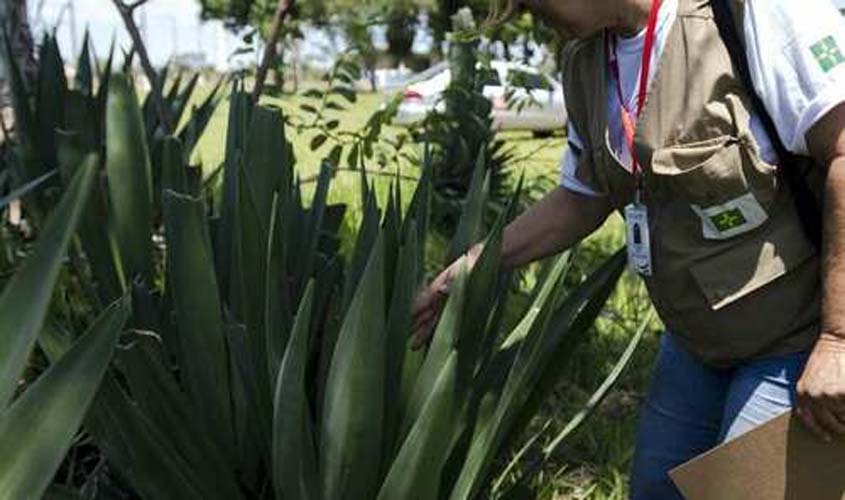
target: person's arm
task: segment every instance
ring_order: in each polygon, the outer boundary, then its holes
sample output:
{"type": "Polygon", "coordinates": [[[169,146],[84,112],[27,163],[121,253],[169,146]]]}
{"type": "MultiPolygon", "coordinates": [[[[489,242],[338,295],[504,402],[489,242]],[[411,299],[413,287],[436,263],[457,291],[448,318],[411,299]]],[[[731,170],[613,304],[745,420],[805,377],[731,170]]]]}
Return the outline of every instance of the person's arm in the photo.
{"type": "Polygon", "coordinates": [[[508,271],[535,261],[558,253],[569,248],[600,227],[612,210],[607,197],[595,197],[578,194],[565,187],[558,187],[539,202],[515,220],[505,229],[502,248],[502,265],[508,271]]]}
{"type": "Polygon", "coordinates": [[[823,290],[821,335],[808,361],[804,372],[798,384],[798,415],[812,431],[825,440],[830,440],[832,435],[845,436],[845,102],[825,115],[807,134],[807,143],[810,151],[818,163],[828,168],[825,187],[823,217],[824,225],[822,267],[822,286],[823,290]]]}
{"type": "MultiPolygon", "coordinates": [[[[607,197],[597,197],[578,194],[564,187],[558,187],[505,228],[502,245],[502,265],[507,271],[568,249],[600,226],[612,210],[607,197]]],[[[471,267],[480,255],[482,248],[479,243],[454,263],[449,266],[427,287],[416,297],[412,311],[413,318],[414,346],[421,346],[428,340],[446,297],[450,283],[462,262],[467,259],[471,267]]]]}

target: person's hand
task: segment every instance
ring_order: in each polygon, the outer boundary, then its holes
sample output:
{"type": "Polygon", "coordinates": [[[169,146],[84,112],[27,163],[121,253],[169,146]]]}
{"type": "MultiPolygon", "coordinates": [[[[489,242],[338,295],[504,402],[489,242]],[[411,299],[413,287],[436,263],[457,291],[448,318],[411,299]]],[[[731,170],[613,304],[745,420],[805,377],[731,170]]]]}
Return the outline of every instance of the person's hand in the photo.
{"type": "Polygon", "coordinates": [[[418,294],[413,303],[412,308],[413,337],[412,344],[412,349],[416,350],[426,344],[432,335],[434,327],[448,296],[450,286],[456,272],[456,265],[460,260],[445,269],[424,289],[418,294]]]}
{"type": "Polygon", "coordinates": [[[481,252],[481,248],[479,244],[450,265],[443,271],[424,289],[417,295],[412,306],[412,337],[412,348],[416,350],[422,347],[430,340],[440,314],[447,300],[451,284],[461,267],[465,265],[469,268],[473,266],[481,252]]]}
{"type": "Polygon", "coordinates": [[[796,413],[812,432],[825,441],[831,441],[834,436],[845,438],[845,338],[823,333],[808,360],[808,361],[797,387],[798,398],[796,413]]]}

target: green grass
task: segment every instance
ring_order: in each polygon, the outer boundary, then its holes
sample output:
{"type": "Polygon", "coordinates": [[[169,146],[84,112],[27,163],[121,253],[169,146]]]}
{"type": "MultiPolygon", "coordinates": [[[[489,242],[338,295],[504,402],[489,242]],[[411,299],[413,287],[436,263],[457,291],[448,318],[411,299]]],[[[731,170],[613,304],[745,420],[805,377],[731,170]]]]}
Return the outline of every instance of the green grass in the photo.
{"type": "MultiPolygon", "coordinates": [[[[628,471],[632,454],[637,413],[648,381],[650,369],[656,350],[659,326],[656,322],[620,383],[586,426],[573,437],[557,461],[544,469],[537,481],[543,499],[627,499],[628,471]]],[[[595,327],[592,337],[580,347],[569,363],[565,379],[534,424],[535,429],[552,418],[550,437],[583,405],[613,367],[629,340],[651,306],[639,279],[627,274],[611,299],[606,313],[595,327]]],[[[524,171],[529,182],[541,179],[551,186],[556,182],[560,157],[565,147],[564,136],[536,139],[529,133],[520,132],[502,134],[517,159],[511,165],[518,171],[524,171]]],[[[583,274],[594,268],[621,246],[624,238],[621,220],[615,215],[606,225],[583,244],[579,252],[577,272],[583,274]]],[[[330,202],[346,203],[350,208],[343,227],[348,246],[360,221],[360,178],[358,173],[342,171],[337,174],[330,193],[330,202]]],[[[221,163],[224,153],[228,103],[223,101],[194,154],[195,162],[202,163],[207,173],[221,163]]],[[[301,178],[308,179],[315,175],[323,157],[332,148],[330,143],[315,153],[308,147],[314,134],[289,128],[288,137],[293,145],[301,178]]],[[[357,103],[345,112],[336,113],[341,130],[357,130],[388,97],[376,94],[360,94],[357,103]]],[[[265,103],[276,106],[293,119],[304,118],[299,106],[304,100],[297,96],[286,96],[281,98],[268,98],[265,103]]],[[[374,176],[378,191],[383,197],[395,171],[394,167],[381,171],[385,176],[374,176]]],[[[527,293],[534,280],[534,272],[529,268],[522,281],[522,293],[527,293]]],[[[419,173],[414,165],[404,165],[399,168],[402,175],[414,177],[419,173]]],[[[413,181],[402,181],[403,193],[410,193],[414,186],[413,181]]],[[[383,133],[395,136],[400,130],[389,126],[383,133]]],[[[525,304],[517,292],[514,308],[525,304]]]]}

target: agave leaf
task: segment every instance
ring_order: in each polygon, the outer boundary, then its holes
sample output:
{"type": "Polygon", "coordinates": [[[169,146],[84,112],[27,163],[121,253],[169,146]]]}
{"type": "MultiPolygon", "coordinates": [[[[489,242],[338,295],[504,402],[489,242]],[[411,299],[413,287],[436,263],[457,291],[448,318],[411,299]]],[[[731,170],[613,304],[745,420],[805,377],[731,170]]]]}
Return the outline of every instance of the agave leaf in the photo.
{"type": "Polygon", "coordinates": [[[538,430],[531,432],[531,436],[527,439],[516,453],[511,457],[506,466],[494,481],[491,488],[494,496],[502,490],[502,486],[510,477],[527,453],[534,448],[535,444],[544,436],[556,419],[556,416],[551,418],[546,419],[545,423],[538,430]]]}
{"type": "MultiPolygon", "coordinates": [[[[265,292],[266,268],[267,261],[268,229],[261,223],[257,213],[255,201],[248,188],[247,169],[241,166],[241,175],[238,183],[237,218],[235,249],[235,263],[238,274],[234,276],[232,295],[229,304],[233,316],[238,320],[244,322],[247,328],[247,346],[249,350],[252,364],[255,368],[254,379],[258,389],[258,416],[260,420],[262,434],[270,440],[272,425],[272,399],[273,393],[268,363],[269,357],[265,333],[266,301],[265,292]]],[[[269,453],[269,441],[265,441],[267,449],[269,453]]]]}
{"type": "Polygon", "coordinates": [[[272,442],[272,434],[266,434],[262,423],[265,416],[261,412],[259,402],[259,392],[256,380],[257,368],[252,361],[247,343],[247,329],[241,324],[226,325],[227,344],[230,355],[230,367],[232,394],[233,415],[238,456],[238,469],[247,484],[256,484],[264,473],[261,463],[271,463],[271,458],[267,452],[269,448],[268,442],[272,442]]]}
{"type": "MultiPolygon", "coordinates": [[[[59,164],[61,168],[62,141],[64,135],[71,135],[75,137],[74,141],[84,154],[98,152],[102,149],[101,129],[103,124],[103,117],[95,99],[77,90],[70,90],[65,95],[65,130],[60,130],[58,146],[59,164]]],[[[63,179],[67,178],[63,174],[63,179]]]]}
{"type": "Polygon", "coordinates": [[[89,96],[93,95],[93,78],[91,62],[90,43],[90,31],[86,28],[82,44],[82,47],[77,64],[77,70],[75,78],[75,85],[77,90],[81,91],[84,95],[89,96]]]}
{"type": "Polygon", "coordinates": [[[74,178],[46,225],[36,244],[34,251],[5,286],[0,297],[0,409],[8,405],[17,386],[18,378],[24,367],[44,321],[63,259],[92,189],[96,157],[89,157],[74,178]]]}
{"type": "MultiPolygon", "coordinates": [[[[497,398],[496,411],[479,415],[475,433],[468,451],[464,467],[452,492],[451,499],[465,499],[472,498],[480,484],[484,474],[498,451],[505,434],[502,430],[509,426],[517,409],[522,405],[530,393],[530,387],[526,387],[535,372],[542,368],[534,363],[538,358],[533,349],[543,345],[537,341],[546,326],[554,308],[554,297],[560,285],[560,280],[568,260],[565,255],[558,258],[550,274],[542,284],[540,292],[525,316],[510,336],[524,340],[512,366],[508,366],[503,372],[509,374],[502,390],[501,397],[497,398]]],[[[491,387],[493,393],[497,392],[501,382],[491,387]]]]}
{"type": "Polygon", "coordinates": [[[342,325],[344,317],[342,292],[337,285],[342,281],[343,271],[343,262],[341,258],[337,257],[330,262],[318,276],[317,287],[318,298],[316,301],[320,306],[316,309],[315,318],[323,319],[318,326],[314,325],[315,331],[322,332],[319,341],[319,356],[316,377],[316,422],[322,422],[325,411],[324,407],[327,382],[337,341],[342,325]]]}
{"type": "Polygon", "coordinates": [[[609,259],[569,295],[558,308],[550,321],[546,335],[549,337],[549,349],[543,356],[554,360],[554,363],[545,363],[543,372],[537,384],[533,385],[531,398],[523,412],[523,418],[528,418],[548,396],[557,384],[565,369],[567,360],[580,342],[586,337],[615,287],[626,266],[626,251],[622,249],[609,259]]]}
{"type": "Polygon", "coordinates": [[[68,450],[109,364],[117,339],[129,316],[128,302],[124,300],[105,311],[86,334],[59,360],[54,364],[8,409],[0,414],[0,445],[7,450],[17,450],[13,453],[4,453],[0,459],[0,498],[39,498],[48,487],[68,450]]]}
{"type": "Polygon", "coordinates": [[[484,243],[484,247],[471,272],[468,284],[468,296],[464,314],[460,328],[460,333],[456,340],[462,372],[460,376],[464,380],[472,378],[477,365],[484,355],[482,348],[493,348],[491,344],[485,341],[485,335],[490,317],[497,310],[490,306],[499,302],[497,293],[503,294],[507,292],[506,288],[497,286],[499,280],[500,268],[501,249],[505,220],[502,215],[484,243]]]}
{"type": "Polygon", "coordinates": [[[221,295],[226,296],[233,287],[230,276],[234,276],[236,231],[239,173],[241,158],[243,154],[247,131],[246,126],[251,104],[248,97],[240,88],[239,84],[235,82],[231,93],[227,133],[227,140],[223,176],[223,188],[220,212],[221,217],[219,235],[215,240],[218,244],[214,253],[221,295]]]}
{"type": "Polygon", "coordinates": [[[272,201],[275,192],[280,192],[283,204],[288,190],[280,191],[287,180],[286,173],[290,170],[287,162],[283,119],[279,111],[257,105],[253,110],[246,140],[243,162],[249,192],[253,201],[258,220],[265,232],[269,229],[272,201]]]}
{"type": "Polygon", "coordinates": [[[36,111],[35,122],[38,129],[38,139],[39,157],[43,163],[30,173],[40,175],[46,171],[57,167],[57,149],[56,130],[64,127],[64,103],[66,99],[67,87],[64,71],[64,67],[55,38],[45,36],[40,52],[40,58],[35,109],[36,111]]]}
{"type": "Polygon", "coordinates": [[[473,173],[464,209],[462,213],[447,255],[447,263],[451,263],[458,258],[474,244],[482,238],[483,230],[483,218],[489,197],[490,183],[490,174],[486,170],[485,156],[482,151],[479,155],[477,163],[473,173]]]}
{"type": "Polygon", "coordinates": [[[42,188],[58,174],[58,170],[54,169],[31,181],[15,189],[7,195],[3,197],[0,197],[0,210],[4,209],[7,206],[13,201],[20,199],[37,190],[42,188]]]}
{"type": "Polygon", "coordinates": [[[384,235],[385,249],[385,281],[386,287],[385,289],[386,299],[389,303],[394,291],[393,287],[395,281],[397,261],[401,243],[401,207],[398,206],[394,187],[396,186],[391,184],[388,194],[388,200],[382,224],[382,231],[384,235]]]}
{"type": "Polygon", "coordinates": [[[458,369],[457,352],[453,350],[446,360],[420,413],[420,417],[414,424],[391,467],[378,495],[378,500],[404,499],[411,500],[433,500],[439,498],[439,482],[443,466],[454,443],[452,430],[455,426],[464,404],[457,387],[458,369]]]}
{"type": "Polygon", "coordinates": [[[450,293],[441,317],[437,325],[427,354],[420,369],[408,402],[403,419],[399,439],[403,441],[419,417],[448,359],[454,350],[467,298],[466,290],[468,278],[464,265],[450,287],[450,293]]]}
{"type": "Polygon", "coordinates": [[[48,488],[44,495],[44,500],[81,500],[81,497],[77,491],[69,487],[56,484],[51,484],[48,488]]]}
{"type": "Polygon", "coordinates": [[[152,284],[153,270],[152,245],[153,202],[151,169],[146,138],[134,88],[126,75],[115,74],[110,81],[106,117],[107,128],[106,147],[106,166],[111,204],[111,217],[117,246],[119,250],[126,282],[130,282],[138,275],[152,284]]]}
{"type": "Polygon", "coordinates": [[[291,340],[281,364],[275,390],[273,437],[273,459],[272,466],[274,485],[278,497],[306,500],[317,500],[318,496],[318,486],[316,464],[316,453],[306,385],[306,371],[309,355],[310,327],[314,297],[314,282],[310,281],[306,289],[291,334],[291,340]]]}
{"type": "Polygon", "coordinates": [[[558,306],[550,321],[541,341],[545,347],[535,350],[538,359],[536,363],[543,368],[533,383],[529,386],[531,393],[529,398],[519,410],[519,414],[503,442],[507,445],[515,439],[517,430],[524,428],[537,412],[541,405],[556,387],[566,367],[566,362],[580,342],[585,338],[615,287],[626,265],[625,249],[623,249],[607,261],[569,294],[558,306]]]}
{"type": "Polygon", "coordinates": [[[239,488],[231,466],[222,455],[215,443],[214,436],[207,433],[185,433],[184,429],[192,427],[196,418],[197,409],[180,389],[170,370],[160,339],[149,333],[139,333],[133,340],[131,347],[120,352],[118,360],[138,408],[161,433],[186,462],[190,464],[206,488],[223,498],[238,498],[239,488]]]}
{"type": "Polygon", "coordinates": [[[265,284],[264,331],[266,343],[268,374],[270,380],[276,380],[279,367],[283,357],[288,343],[293,314],[290,310],[289,304],[290,300],[287,280],[288,272],[286,268],[285,242],[282,233],[286,221],[282,220],[284,215],[279,205],[279,198],[277,194],[273,200],[272,216],[270,222],[270,229],[267,242],[265,284]]]}
{"type": "Polygon", "coordinates": [[[172,118],[177,125],[182,121],[182,117],[187,106],[196,88],[200,76],[197,72],[182,90],[171,104],[171,114],[172,118]]]}
{"type": "Polygon", "coordinates": [[[543,453],[546,459],[553,456],[561,447],[569,436],[580,428],[601,404],[619,380],[631,361],[644,336],[653,317],[653,309],[647,316],[610,373],[600,386],[589,399],[583,408],[573,416],[561,432],[551,440],[549,444],[545,446],[543,453]]]}
{"type": "MultiPolygon", "coordinates": [[[[410,228],[410,221],[413,221],[417,231],[417,238],[419,251],[418,262],[425,262],[425,244],[430,223],[430,219],[432,191],[431,156],[430,148],[426,146],[424,154],[423,170],[408,208],[406,218],[403,225],[403,239],[407,239],[410,228]]],[[[421,283],[425,272],[424,266],[420,266],[418,280],[421,283]]]]}
{"type": "Polygon", "coordinates": [[[220,302],[212,261],[209,235],[202,201],[166,190],[164,194],[164,210],[168,249],[168,282],[172,290],[180,339],[182,343],[185,385],[196,407],[202,409],[198,419],[204,430],[214,437],[224,455],[234,457],[233,428],[231,411],[228,362],[220,302]]]}
{"type": "Polygon", "coordinates": [[[109,54],[103,67],[99,75],[100,84],[97,90],[96,99],[99,109],[104,110],[106,109],[106,105],[114,61],[114,56],[116,48],[116,41],[113,37],[109,50],[109,54]]]}
{"type": "Polygon", "coordinates": [[[401,434],[397,433],[394,437],[394,448],[392,451],[396,450],[412,424],[410,422],[414,419],[405,416],[411,406],[411,402],[419,375],[425,360],[426,354],[425,350],[421,349],[414,350],[411,348],[413,340],[409,337],[405,345],[405,352],[400,379],[400,386],[399,397],[397,405],[401,413],[398,417],[400,425],[398,429],[401,434]]]}
{"type": "Polygon", "coordinates": [[[186,167],[183,161],[183,157],[181,143],[177,138],[171,136],[163,139],[162,158],[162,191],[171,190],[177,193],[185,194],[189,194],[186,167]]]}
{"type": "Polygon", "coordinates": [[[374,247],[367,266],[344,319],[334,352],[326,385],[324,411],[322,418],[320,469],[323,475],[322,498],[367,500],[376,495],[380,469],[383,429],[385,341],[384,272],[384,256],[383,239],[379,237],[374,247]]]}
{"type": "Polygon", "coordinates": [[[313,199],[311,208],[308,212],[306,227],[306,245],[299,256],[301,267],[294,268],[298,270],[297,283],[304,283],[312,276],[318,257],[318,249],[322,234],[327,205],[327,198],[332,176],[332,166],[324,162],[321,168],[317,186],[313,199]]]}
{"type": "Polygon", "coordinates": [[[416,230],[412,226],[408,233],[408,241],[400,248],[397,268],[392,277],[394,281],[392,298],[387,323],[385,406],[385,438],[384,459],[386,465],[392,460],[404,407],[401,403],[401,387],[405,358],[408,349],[409,335],[411,328],[411,307],[417,288],[418,269],[422,264],[418,259],[419,253],[416,230]]]}
{"type": "Polygon", "coordinates": [[[130,401],[118,382],[108,373],[85,420],[85,427],[90,431],[97,445],[108,459],[122,474],[142,497],[166,500],[201,500],[214,497],[214,491],[198,478],[192,468],[173,447],[171,443],[153,423],[143,415],[134,403],[130,401]]]}
{"type": "MultiPolygon", "coordinates": [[[[151,143],[157,130],[161,125],[157,109],[153,96],[153,92],[149,92],[145,96],[140,109],[145,135],[151,143]]],[[[169,93],[163,96],[165,109],[169,110],[173,108],[167,104],[172,101],[172,95],[181,83],[182,72],[179,72],[174,79],[174,85],[169,93]]],[[[158,74],[152,76],[161,84],[162,91],[167,80],[170,69],[170,65],[165,65],[158,74]]],[[[136,52],[134,46],[132,48],[132,56],[136,52]]],[[[127,74],[131,74],[131,71],[123,71],[127,74]]],[[[165,131],[166,134],[172,131],[165,131]]],[[[131,62],[129,67],[131,69],[131,62]]]]}
{"type": "MultiPolygon", "coordinates": [[[[530,465],[520,470],[520,476],[524,478],[555,456],[566,443],[567,439],[585,424],[619,380],[632,359],[653,317],[653,309],[647,316],[610,373],[584,406],[572,417],[564,428],[543,449],[541,458],[530,465]]],[[[547,431],[555,419],[548,419],[544,425],[527,440],[516,454],[511,458],[503,471],[498,476],[492,487],[494,494],[500,492],[506,479],[512,475],[522,460],[535,444],[547,431]]],[[[510,488],[519,486],[523,482],[519,481],[510,488]]]]}
{"type": "MultiPolygon", "coordinates": [[[[185,75],[185,71],[177,68],[177,72],[174,77],[170,87],[164,97],[167,104],[172,104],[177,98],[183,79],[185,75]]],[[[169,76],[171,66],[168,64],[163,67],[160,75],[159,76],[161,82],[166,82],[169,76]]]]}
{"type": "Polygon", "coordinates": [[[347,209],[347,205],[343,204],[331,204],[326,206],[323,218],[323,222],[321,234],[318,245],[318,252],[323,260],[332,258],[340,253],[341,243],[339,233],[341,229],[347,209]]]}
{"type": "Polygon", "coordinates": [[[363,218],[357,235],[355,247],[346,272],[343,297],[344,311],[347,308],[359,283],[374,244],[378,236],[380,214],[374,190],[367,189],[363,211],[363,218]]]}
{"type": "MultiPolygon", "coordinates": [[[[119,263],[114,247],[111,233],[109,228],[104,226],[103,221],[108,219],[108,210],[104,190],[95,187],[92,191],[78,228],[78,233],[82,248],[85,253],[93,274],[94,282],[101,304],[108,304],[121,296],[123,287],[120,282],[119,263]]],[[[85,161],[73,163],[84,154],[85,146],[75,146],[61,141],[60,146],[60,171],[76,174],[80,165],[86,165],[85,161]]],[[[101,157],[91,157],[92,167],[96,170],[95,179],[101,175],[101,157]]]]}
{"type": "Polygon", "coordinates": [[[221,98],[220,91],[223,86],[224,79],[222,77],[199,107],[192,108],[191,116],[178,135],[179,138],[184,146],[185,159],[186,164],[197,143],[207,127],[221,98]]]}

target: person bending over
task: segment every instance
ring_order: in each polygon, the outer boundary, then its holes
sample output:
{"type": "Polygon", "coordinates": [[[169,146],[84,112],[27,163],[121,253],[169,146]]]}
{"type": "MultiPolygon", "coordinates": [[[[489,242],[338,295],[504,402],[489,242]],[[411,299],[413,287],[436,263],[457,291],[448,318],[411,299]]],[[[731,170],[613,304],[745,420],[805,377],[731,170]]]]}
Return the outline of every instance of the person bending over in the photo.
{"type": "MultiPolygon", "coordinates": [[[[812,431],[825,440],[845,436],[845,55],[845,21],[828,0],[517,0],[507,6],[512,11],[524,8],[571,40],[565,49],[563,79],[570,123],[560,185],[506,228],[503,244],[503,265],[511,269],[563,251],[596,230],[614,210],[627,219],[630,263],[642,276],[666,327],[647,399],[641,414],[630,485],[633,500],[681,499],[666,473],[672,468],[793,408],[812,431]],[[745,84],[715,20],[717,1],[729,5],[752,85],[745,84]],[[809,215],[795,204],[799,185],[819,201],[820,210],[809,215]],[[822,242],[814,242],[802,221],[812,216],[823,225],[822,242]]],[[[416,341],[427,342],[459,264],[455,262],[417,296],[413,309],[416,341]]],[[[478,245],[461,258],[473,263],[481,251],[478,245]]]]}

